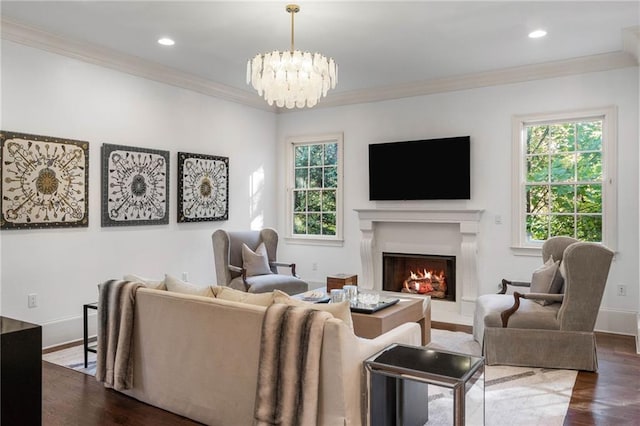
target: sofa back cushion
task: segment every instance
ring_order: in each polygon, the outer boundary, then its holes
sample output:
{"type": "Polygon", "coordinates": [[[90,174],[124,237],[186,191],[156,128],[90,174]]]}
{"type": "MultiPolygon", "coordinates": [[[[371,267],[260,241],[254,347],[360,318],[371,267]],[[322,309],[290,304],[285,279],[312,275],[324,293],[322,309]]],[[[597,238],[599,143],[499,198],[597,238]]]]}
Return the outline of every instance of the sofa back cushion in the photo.
{"type": "Polygon", "coordinates": [[[168,291],[173,292],[214,298],[215,297],[214,288],[218,286],[201,286],[181,280],[177,278],[167,274],[164,281],[168,291]]]}
{"type": "Polygon", "coordinates": [[[218,299],[244,303],[261,306],[270,306],[273,302],[273,293],[270,292],[266,293],[249,293],[223,286],[219,286],[216,296],[218,299]]]}

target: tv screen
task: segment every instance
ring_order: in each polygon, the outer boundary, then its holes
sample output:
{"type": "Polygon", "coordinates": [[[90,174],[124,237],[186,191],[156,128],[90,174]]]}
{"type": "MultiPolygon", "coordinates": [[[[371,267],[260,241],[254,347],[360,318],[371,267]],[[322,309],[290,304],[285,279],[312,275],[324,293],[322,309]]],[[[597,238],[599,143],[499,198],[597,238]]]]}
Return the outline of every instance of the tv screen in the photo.
{"type": "Polygon", "coordinates": [[[470,199],[470,136],[436,139],[373,144],[369,144],[369,200],[439,200],[470,199]]]}

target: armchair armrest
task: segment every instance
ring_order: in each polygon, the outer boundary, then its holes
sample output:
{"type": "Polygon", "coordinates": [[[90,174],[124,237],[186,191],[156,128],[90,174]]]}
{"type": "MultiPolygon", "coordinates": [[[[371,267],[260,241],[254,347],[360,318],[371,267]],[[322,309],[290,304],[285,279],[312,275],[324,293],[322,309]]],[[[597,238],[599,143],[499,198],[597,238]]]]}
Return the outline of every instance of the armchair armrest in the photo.
{"type": "Polygon", "coordinates": [[[514,305],[510,308],[504,311],[500,314],[502,322],[502,327],[507,329],[509,317],[518,310],[518,309],[520,305],[520,299],[523,295],[522,294],[518,292],[514,292],[514,305]]]}
{"type": "Polygon", "coordinates": [[[297,277],[296,270],[296,265],[295,263],[281,262],[273,261],[275,262],[270,262],[269,261],[270,265],[275,266],[286,267],[291,268],[291,274],[296,277],[297,277]]]}
{"type": "Polygon", "coordinates": [[[530,282],[511,281],[511,280],[502,279],[501,284],[501,288],[498,294],[505,294],[507,290],[507,286],[510,285],[520,287],[530,287],[530,282]]]}
{"type": "Polygon", "coordinates": [[[538,293],[529,293],[521,296],[525,299],[536,300],[542,300],[547,301],[553,303],[563,302],[564,294],[560,294],[538,293]]]}
{"type": "Polygon", "coordinates": [[[246,292],[249,286],[246,281],[246,269],[232,265],[227,265],[228,268],[231,272],[240,273],[245,287],[246,292]]]}
{"type": "Polygon", "coordinates": [[[231,265],[228,265],[228,269],[232,272],[241,273],[243,273],[244,269],[243,268],[231,265]]]}
{"type": "Polygon", "coordinates": [[[502,327],[505,328],[508,326],[508,321],[511,315],[513,315],[518,309],[520,305],[520,298],[532,300],[543,300],[548,301],[553,303],[558,302],[563,302],[564,294],[531,293],[526,294],[522,294],[518,292],[514,292],[514,305],[510,308],[504,311],[500,314],[502,322],[502,327]]]}

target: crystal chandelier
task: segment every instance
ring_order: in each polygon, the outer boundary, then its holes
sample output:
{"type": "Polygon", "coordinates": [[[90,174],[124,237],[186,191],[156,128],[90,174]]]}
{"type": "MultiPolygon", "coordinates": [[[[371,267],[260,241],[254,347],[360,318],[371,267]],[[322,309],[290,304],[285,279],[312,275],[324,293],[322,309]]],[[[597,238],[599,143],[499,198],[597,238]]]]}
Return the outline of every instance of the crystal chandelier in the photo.
{"type": "Polygon", "coordinates": [[[319,53],[302,52],[294,49],[294,14],[300,10],[299,5],[291,4],[286,6],[286,11],[291,14],[291,46],[289,51],[280,52],[276,51],[257,55],[247,63],[247,84],[251,84],[264,99],[272,106],[275,101],[276,107],[297,108],[311,107],[315,106],[320,98],[326,96],[329,89],[335,88],[337,81],[337,65],[332,58],[328,59],[319,53]]]}

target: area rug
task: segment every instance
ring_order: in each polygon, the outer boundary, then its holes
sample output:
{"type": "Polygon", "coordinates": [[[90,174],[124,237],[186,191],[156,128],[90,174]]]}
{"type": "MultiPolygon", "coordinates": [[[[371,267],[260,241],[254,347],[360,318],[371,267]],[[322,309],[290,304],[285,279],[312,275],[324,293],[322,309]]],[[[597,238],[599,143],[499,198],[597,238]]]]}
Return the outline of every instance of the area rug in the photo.
{"type": "MultiPolygon", "coordinates": [[[[577,372],[572,370],[565,370],[502,366],[485,366],[485,403],[484,424],[492,426],[547,426],[562,425],[568,408],[577,372]]],[[[473,340],[472,334],[432,329],[432,340],[428,347],[434,349],[439,349],[475,355],[481,354],[480,346],[473,340]]],[[[426,426],[453,424],[453,398],[451,390],[434,386],[429,386],[429,421],[426,426]]],[[[89,352],[88,367],[84,368],[83,347],[80,345],[43,355],[44,360],[95,376],[95,354],[89,352]]],[[[467,426],[481,424],[481,412],[476,412],[477,417],[467,420],[467,426]]]]}
{"type": "Polygon", "coordinates": [[[84,367],[83,345],[79,345],[49,353],[43,355],[43,360],[59,365],[76,370],[89,375],[95,375],[96,369],[96,354],[91,352],[88,353],[88,359],[87,368],[84,367]]]}
{"type": "MultiPolygon", "coordinates": [[[[577,374],[574,370],[549,369],[505,366],[485,366],[485,424],[493,426],[546,426],[563,425],[577,374]]],[[[480,345],[474,341],[471,334],[432,329],[432,340],[428,347],[475,355],[481,354],[480,345]]],[[[453,418],[452,408],[453,398],[451,390],[430,386],[429,391],[429,411],[430,419],[427,425],[452,424],[453,418]]],[[[468,425],[481,424],[480,420],[472,420],[468,425]]]]}

